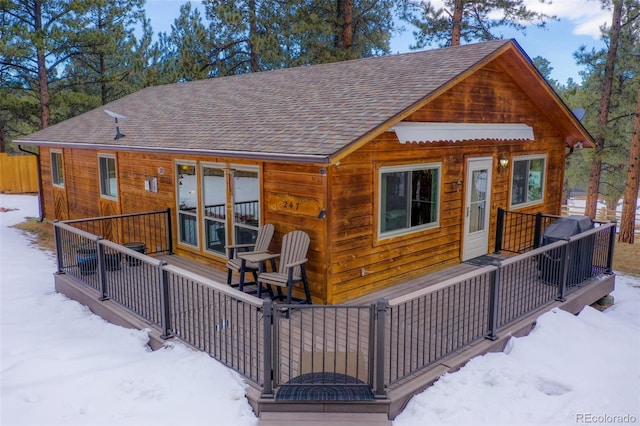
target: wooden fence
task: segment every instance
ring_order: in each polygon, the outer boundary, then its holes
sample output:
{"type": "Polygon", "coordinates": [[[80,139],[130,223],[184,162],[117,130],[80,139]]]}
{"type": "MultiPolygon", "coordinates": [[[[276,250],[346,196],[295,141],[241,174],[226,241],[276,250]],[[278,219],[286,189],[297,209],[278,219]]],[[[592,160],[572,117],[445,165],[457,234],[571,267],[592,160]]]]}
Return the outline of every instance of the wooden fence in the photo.
{"type": "Polygon", "coordinates": [[[9,155],[6,153],[0,153],[0,192],[11,193],[38,193],[37,167],[37,158],[32,155],[9,155]]]}
{"type": "MultiPolygon", "coordinates": [[[[608,210],[604,207],[602,207],[597,210],[595,220],[606,222],[610,221],[614,221],[620,222],[621,218],[621,209],[619,208],[615,210],[608,210]]],[[[577,215],[585,215],[585,207],[582,205],[562,205],[562,216],[577,215]]],[[[635,225],[636,233],[640,233],[640,198],[639,200],[635,217],[635,225]]]]}

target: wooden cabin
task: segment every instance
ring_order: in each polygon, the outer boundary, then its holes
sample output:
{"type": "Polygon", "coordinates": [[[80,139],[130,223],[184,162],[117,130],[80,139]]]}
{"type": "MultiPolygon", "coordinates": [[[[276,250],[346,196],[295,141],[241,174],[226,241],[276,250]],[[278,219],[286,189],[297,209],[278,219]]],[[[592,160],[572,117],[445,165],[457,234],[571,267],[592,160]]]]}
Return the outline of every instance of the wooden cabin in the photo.
{"type": "Polygon", "coordinates": [[[283,234],[297,228],[311,235],[308,272],[314,303],[338,303],[492,252],[497,209],[560,214],[566,151],[593,144],[593,139],[540,75],[515,40],[501,40],[454,47],[154,87],[150,87],[21,139],[17,143],[39,147],[44,215],[50,219],[73,219],[171,208],[174,252],[224,270],[226,261],[225,244],[249,240],[261,224],[273,223],[277,232],[270,250],[278,252],[283,234]]]}

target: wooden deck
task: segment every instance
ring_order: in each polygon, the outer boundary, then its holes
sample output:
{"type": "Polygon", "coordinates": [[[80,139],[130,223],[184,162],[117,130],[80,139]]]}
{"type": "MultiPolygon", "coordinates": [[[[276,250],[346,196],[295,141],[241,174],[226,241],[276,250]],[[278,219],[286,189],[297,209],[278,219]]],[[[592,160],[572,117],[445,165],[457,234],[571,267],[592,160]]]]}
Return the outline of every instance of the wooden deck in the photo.
{"type": "MultiPolygon", "coordinates": [[[[480,268],[469,264],[460,264],[350,301],[338,309],[331,308],[319,310],[300,308],[292,310],[289,319],[283,315],[274,317],[278,321],[277,354],[278,365],[274,365],[275,387],[284,384],[293,378],[310,371],[309,354],[322,354],[320,360],[324,364],[328,353],[338,354],[355,353],[355,357],[344,367],[344,371],[366,382],[372,372],[368,363],[370,347],[367,341],[360,340],[367,335],[371,324],[371,309],[366,308],[382,298],[390,300],[462,275],[480,268]]],[[[412,395],[424,389],[444,373],[458,369],[470,359],[487,352],[502,350],[510,336],[518,336],[527,334],[540,314],[556,306],[577,313],[586,305],[594,302],[613,289],[613,277],[574,292],[564,303],[552,302],[517,320],[503,330],[495,341],[479,338],[476,342],[441,358],[432,364],[407,378],[389,385],[386,390],[387,398],[370,401],[350,402],[277,401],[270,398],[262,398],[260,387],[250,386],[246,396],[256,413],[283,412],[386,413],[391,420],[401,411],[412,395]]],[[[125,325],[119,318],[132,316],[117,305],[83,296],[92,290],[63,274],[56,276],[56,289],[88,306],[98,314],[113,322],[125,325]]],[[[168,255],[157,257],[169,264],[226,285],[226,271],[222,271],[183,257],[168,255]]],[[[437,351],[452,342],[431,341],[428,332],[414,337],[410,347],[406,350],[401,347],[391,354],[387,348],[386,358],[393,364],[401,360],[412,362],[410,355],[414,347],[434,346],[432,350],[437,351]]],[[[531,286],[529,295],[510,295],[507,289],[500,289],[505,300],[534,296],[543,291],[549,291],[549,285],[531,286]]],[[[246,328],[242,334],[251,339],[249,345],[262,347],[262,334],[256,332],[256,328],[246,328]]],[[[440,314],[450,319],[452,328],[465,319],[457,312],[440,314]]],[[[405,334],[415,321],[410,319],[393,332],[405,334]]],[[[212,340],[211,332],[196,331],[205,342],[212,340]]],[[[265,372],[259,360],[249,367],[260,370],[258,377],[265,372]]],[[[478,328],[481,332],[486,325],[483,318],[470,328],[478,328]]],[[[144,328],[132,319],[128,326],[144,328]]],[[[197,324],[191,324],[194,330],[205,330],[197,324]]],[[[273,415],[270,423],[265,419],[265,424],[275,424],[273,415]]],[[[241,357],[244,352],[240,350],[235,356],[241,357]]],[[[334,371],[339,372],[343,367],[337,366],[334,371]]],[[[508,317],[499,319],[508,323],[508,317]]]]}

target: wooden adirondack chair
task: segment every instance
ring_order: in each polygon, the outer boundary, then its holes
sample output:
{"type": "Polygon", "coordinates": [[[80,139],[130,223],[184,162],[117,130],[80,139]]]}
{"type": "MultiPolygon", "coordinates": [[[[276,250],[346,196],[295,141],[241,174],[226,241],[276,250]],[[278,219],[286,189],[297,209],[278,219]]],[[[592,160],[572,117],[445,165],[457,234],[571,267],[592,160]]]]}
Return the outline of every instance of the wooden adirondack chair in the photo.
{"type": "Polygon", "coordinates": [[[295,300],[303,303],[312,304],[309,286],[306,273],[305,265],[307,261],[306,257],[310,241],[309,235],[299,229],[286,234],[283,238],[278,270],[273,272],[263,272],[258,274],[258,297],[261,297],[261,291],[264,285],[273,285],[287,288],[286,300],[288,305],[292,303],[292,289],[294,284],[302,282],[305,294],[305,299],[301,299],[295,300]]]}
{"type": "Polygon", "coordinates": [[[253,262],[245,262],[243,271],[243,265],[241,260],[238,256],[238,251],[244,249],[243,253],[265,253],[267,252],[274,233],[274,224],[267,224],[259,228],[257,237],[254,244],[239,244],[226,246],[228,256],[227,269],[228,267],[227,283],[233,287],[238,287],[242,292],[244,285],[244,276],[246,272],[252,272],[255,281],[257,282],[257,273],[261,265],[253,262]],[[240,273],[240,284],[231,284],[233,272],[240,273]]]}

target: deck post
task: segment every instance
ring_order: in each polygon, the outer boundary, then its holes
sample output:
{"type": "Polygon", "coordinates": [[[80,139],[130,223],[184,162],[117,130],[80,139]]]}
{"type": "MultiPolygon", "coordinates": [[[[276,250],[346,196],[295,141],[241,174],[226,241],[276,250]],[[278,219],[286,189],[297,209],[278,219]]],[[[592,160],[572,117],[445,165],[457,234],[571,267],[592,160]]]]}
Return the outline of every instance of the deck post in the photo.
{"type": "Polygon", "coordinates": [[[168,339],[173,337],[171,319],[169,283],[169,273],[163,268],[167,263],[163,261],[158,266],[158,274],[160,282],[161,294],[162,330],[163,334],[159,337],[163,339],[168,339]]]}
{"type": "Polygon", "coordinates": [[[102,237],[98,237],[96,242],[97,248],[97,266],[98,280],[100,284],[100,291],[101,295],[99,300],[104,301],[109,299],[105,269],[105,254],[104,247],[101,243],[102,237]]]}
{"type": "Polygon", "coordinates": [[[612,220],[613,225],[610,229],[609,239],[609,243],[607,257],[607,265],[605,273],[609,275],[613,274],[613,259],[615,243],[616,232],[617,226],[617,220],[612,220]]]}
{"type": "Polygon", "coordinates": [[[542,212],[538,212],[537,214],[536,212],[535,222],[533,249],[540,247],[542,226],[543,216],[542,212]]]}
{"type": "Polygon", "coordinates": [[[378,299],[376,306],[376,312],[377,316],[376,320],[377,324],[376,329],[376,368],[375,373],[374,396],[377,399],[385,399],[387,396],[385,390],[384,378],[385,358],[385,335],[386,313],[388,305],[387,301],[383,299],[378,299]]]}
{"type": "Polygon", "coordinates": [[[167,208],[166,213],[166,224],[165,224],[167,232],[167,248],[169,252],[169,254],[173,254],[173,249],[172,245],[173,241],[172,232],[171,209],[171,208],[167,208]]]}
{"type": "Polygon", "coordinates": [[[562,248],[561,265],[561,273],[560,280],[558,280],[558,294],[555,300],[563,302],[566,300],[565,296],[569,273],[570,261],[569,257],[570,251],[570,242],[567,241],[562,248]]]}
{"type": "Polygon", "coordinates": [[[504,221],[505,211],[502,207],[498,207],[497,213],[496,228],[495,246],[494,251],[496,253],[500,253],[502,249],[502,243],[504,231],[504,221]]]}
{"type": "Polygon", "coordinates": [[[263,334],[264,334],[263,338],[264,344],[263,348],[264,358],[264,375],[263,380],[264,382],[262,396],[264,398],[274,398],[273,389],[273,373],[272,369],[273,363],[273,356],[274,352],[273,347],[272,324],[273,317],[272,308],[272,303],[270,299],[265,299],[263,302],[262,312],[263,310],[263,325],[264,329],[263,334]]]}
{"type": "Polygon", "coordinates": [[[490,273],[490,289],[489,302],[488,323],[487,327],[488,331],[484,338],[494,341],[497,340],[498,317],[499,295],[499,286],[501,271],[501,266],[498,266],[494,271],[490,273]]]}
{"type": "Polygon", "coordinates": [[[60,221],[56,220],[54,222],[54,239],[56,256],[57,268],[57,274],[64,274],[63,267],[63,256],[61,244],[61,232],[60,228],[56,224],[60,221]]]}

